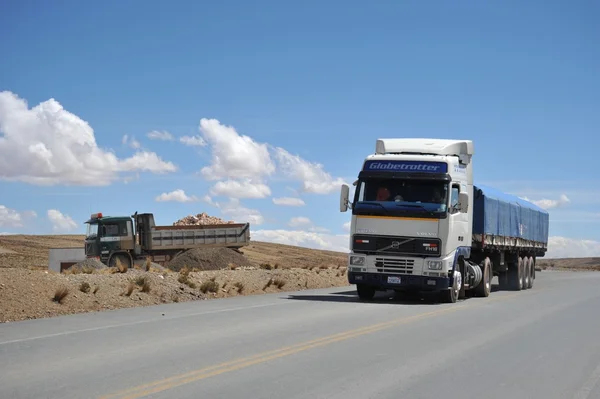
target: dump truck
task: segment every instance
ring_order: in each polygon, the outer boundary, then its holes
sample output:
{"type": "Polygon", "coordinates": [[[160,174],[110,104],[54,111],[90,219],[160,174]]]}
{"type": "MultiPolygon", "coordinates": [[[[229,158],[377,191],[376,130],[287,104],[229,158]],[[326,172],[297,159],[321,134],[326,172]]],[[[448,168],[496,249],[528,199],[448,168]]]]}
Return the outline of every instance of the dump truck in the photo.
{"type": "Polygon", "coordinates": [[[525,290],[534,286],[536,259],[545,255],[548,243],[549,215],[547,211],[526,200],[483,185],[473,185],[474,147],[472,140],[392,138],[376,140],[375,153],[366,156],[356,181],[354,197],[350,201],[348,185],[342,184],[340,196],[340,212],[352,209],[348,261],[348,282],[356,286],[359,299],[371,300],[377,291],[426,292],[438,294],[444,302],[453,303],[469,294],[482,297],[490,296],[493,276],[498,276],[500,289],[525,290]]]}
{"type": "Polygon", "coordinates": [[[187,250],[198,248],[224,247],[238,249],[250,243],[250,223],[177,226],[172,225],[156,226],[153,213],[136,213],[130,216],[106,216],[101,213],[95,213],[85,222],[88,226],[84,243],[86,257],[99,259],[103,263],[110,267],[115,266],[119,260],[123,265],[131,267],[136,260],[150,258],[153,262],[163,265],[187,250]]]}

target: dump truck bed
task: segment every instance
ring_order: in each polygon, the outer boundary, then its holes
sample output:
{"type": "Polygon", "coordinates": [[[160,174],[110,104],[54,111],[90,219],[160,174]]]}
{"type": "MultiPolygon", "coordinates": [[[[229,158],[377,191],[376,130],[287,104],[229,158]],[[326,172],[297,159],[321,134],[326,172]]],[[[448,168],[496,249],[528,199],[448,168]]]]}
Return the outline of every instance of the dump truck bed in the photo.
{"type": "Polygon", "coordinates": [[[179,249],[188,249],[208,246],[241,247],[250,244],[250,227],[249,223],[234,224],[203,225],[195,226],[154,226],[151,230],[150,250],[179,249]]]}

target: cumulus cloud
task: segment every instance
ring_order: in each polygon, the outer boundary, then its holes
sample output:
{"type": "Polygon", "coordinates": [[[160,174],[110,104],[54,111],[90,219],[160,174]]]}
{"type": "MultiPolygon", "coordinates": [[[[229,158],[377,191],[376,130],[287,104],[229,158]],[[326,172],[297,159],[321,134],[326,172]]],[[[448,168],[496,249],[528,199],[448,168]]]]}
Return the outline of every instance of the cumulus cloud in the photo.
{"type": "Polygon", "coordinates": [[[193,202],[199,200],[194,196],[188,196],[183,189],[177,189],[168,193],[163,193],[156,197],[154,201],[161,202],[179,202],[183,203],[188,202],[193,202]]]}
{"type": "Polygon", "coordinates": [[[273,198],[272,201],[275,205],[286,206],[304,206],[305,202],[300,198],[292,197],[281,197],[279,198],[273,198]]]}
{"type": "Polygon", "coordinates": [[[264,198],[271,195],[271,191],[268,185],[261,182],[254,182],[250,179],[238,180],[232,180],[231,179],[224,181],[219,181],[210,189],[210,193],[215,196],[223,196],[233,198],[251,198],[255,199],[264,198]]]}
{"type": "Polygon", "coordinates": [[[299,217],[292,217],[288,223],[290,227],[292,227],[307,226],[312,225],[312,221],[309,218],[301,216],[297,216],[299,217]]]}
{"type": "Polygon", "coordinates": [[[252,232],[252,238],[256,241],[262,241],[303,247],[315,249],[328,250],[346,253],[349,252],[349,236],[344,234],[339,235],[335,235],[309,231],[297,230],[288,230],[280,229],[278,230],[256,230],[252,232]]]}
{"type": "Polygon", "coordinates": [[[547,199],[533,200],[526,197],[521,197],[525,200],[531,202],[536,205],[540,207],[545,209],[549,209],[561,207],[566,205],[571,202],[569,198],[563,193],[558,199],[547,199]]]}
{"type": "Polygon", "coordinates": [[[174,140],[174,136],[170,133],[167,131],[152,131],[148,133],[147,132],[147,137],[152,140],[169,141],[170,141],[174,140]]]}
{"type": "Polygon", "coordinates": [[[155,173],[173,172],[178,169],[173,163],[164,161],[154,153],[141,151],[129,158],[122,160],[118,158],[110,151],[100,148],[96,142],[93,130],[88,123],[63,108],[61,104],[53,98],[43,102],[32,108],[28,107],[26,101],[9,91],[2,91],[0,95],[0,179],[12,181],[20,181],[32,184],[43,185],[68,184],[75,185],[107,185],[118,178],[118,172],[149,171],[155,173]]]}
{"type": "MultiPolygon", "coordinates": [[[[248,195],[235,192],[232,198],[264,198],[270,195],[267,182],[276,172],[281,172],[283,177],[302,182],[302,192],[325,194],[335,192],[344,181],[339,178],[334,178],[324,170],[323,165],[305,160],[297,155],[293,155],[281,147],[273,147],[265,143],[260,143],[245,135],[239,134],[234,127],[223,125],[217,119],[204,119],[200,121],[199,129],[203,137],[204,142],[209,146],[212,156],[210,165],[203,167],[200,172],[203,177],[208,180],[224,180],[213,187],[212,195],[227,195],[232,192],[229,187],[243,186],[248,195]]],[[[301,206],[305,203],[299,198],[284,197],[272,200],[275,205],[301,206]]]]}
{"type": "Polygon", "coordinates": [[[125,145],[126,145],[134,149],[138,149],[141,148],[141,143],[132,136],[126,135],[124,135],[122,139],[122,144],[125,145]]]}
{"type": "Polygon", "coordinates": [[[0,205],[0,227],[12,227],[14,228],[23,227],[25,222],[29,219],[33,218],[37,216],[34,211],[30,211],[18,212],[17,210],[9,208],[3,205],[0,205]]]}
{"type": "Polygon", "coordinates": [[[338,190],[341,184],[346,182],[340,178],[334,178],[328,173],[324,169],[322,164],[307,161],[297,155],[292,154],[286,150],[280,147],[275,147],[275,155],[282,172],[289,178],[302,182],[302,191],[309,193],[320,194],[329,194],[338,190]]]}
{"type": "Polygon", "coordinates": [[[55,209],[51,209],[47,211],[48,220],[49,219],[53,226],[53,231],[58,233],[59,232],[68,232],[78,228],[78,224],[68,215],[66,215],[55,209]]]}
{"type": "Polygon", "coordinates": [[[558,236],[549,237],[548,250],[545,258],[567,258],[574,257],[578,258],[583,257],[600,257],[600,241],[576,239],[558,236]]]}
{"type": "Polygon", "coordinates": [[[203,147],[207,145],[206,141],[201,137],[199,136],[184,136],[180,138],[180,142],[187,146],[199,146],[203,147]]]}
{"type": "Polygon", "coordinates": [[[230,219],[236,222],[243,223],[248,222],[254,225],[260,225],[264,223],[264,217],[261,212],[255,209],[250,209],[242,206],[238,199],[233,198],[228,202],[224,203],[216,202],[215,204],[220,210],[222,214],[226,216],[230,219]]]}
{"type": "Polygon", "coordinates": [[[207,119],[203,118],[200,122],[200,129],[205,139],[212,149],[212,164],[201,169],[201,173],[207,180],[216,180],[230,178],[244,178],[258,180],[275,172],[275,166],[270,156],[267,145],[258,143],[248,136],[239,134],[233,127],[224,125],[215,119],[207,119]]]}
{"type": "Polygon", "coordinates": [[[349,232],[350,232],[351,222],[349,221],[347,222],[345,222],[342,226],[343,230],[349,232]]]}
{"type": "Polygon", "coordinates": [[[228,220],[232,220],[238,223],[244,223],[248,222],[254,225],[260,225],[264,223],[265,219],[261,212],[255,209],[251,209],[246,207],[241,204],[239,199],[235,198],[231,198],[226,202],[221,202],[215,201],[208,195],[202,196],[202,201],[219,209],[223,217],[228,220]]]}

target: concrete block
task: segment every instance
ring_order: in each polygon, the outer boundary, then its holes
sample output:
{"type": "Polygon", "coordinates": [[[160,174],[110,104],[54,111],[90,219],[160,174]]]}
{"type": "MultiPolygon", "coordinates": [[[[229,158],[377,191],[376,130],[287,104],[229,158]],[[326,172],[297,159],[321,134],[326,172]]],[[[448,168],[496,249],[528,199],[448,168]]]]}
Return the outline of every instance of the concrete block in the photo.
{"type": "Polygon", "coordinates": [[[80,248],[51,248],[49,251],[49,270],[51,270],[59,273],[77,263],[82,261],[86,259],[84,246],[80,248]]]}

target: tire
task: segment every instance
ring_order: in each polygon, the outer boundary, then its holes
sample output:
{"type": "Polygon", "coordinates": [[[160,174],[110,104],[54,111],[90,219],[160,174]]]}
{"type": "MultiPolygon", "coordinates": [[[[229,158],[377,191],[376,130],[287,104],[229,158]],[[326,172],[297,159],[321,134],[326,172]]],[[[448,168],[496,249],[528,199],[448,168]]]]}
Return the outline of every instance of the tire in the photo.
{"type": "Polygon", "coordinates": [[[522,284],[523,290],[525,290],[529,289],[530,271],[530,265],[529,258],[527,257],[523,257],[523,267],[522,280],[523,278],[522,284]]]}
{"type": "Polygon", "coordinates": [[[535,258],[533,257],[529,257],[530,270],[530,274],[528,286],[529,289],[533,288],[535,276],[535,258]]]}
{"type": "Polygon", "coordinates": [[[491,290],[491,285],[493,276],[491,268],[491,260],[487,256],[480,266],[482,270],[482,274],[483,276],[481,281],[479,285],[475,288],[474,292],[477,297],[489,297],[491,290]]]}
{"type": "Polygon", "coordinates": [[[520,291],[523,289],[522,284],[523,258],[519,257],[516,265],[512,264],[508,271],[509,281],[510,287],[511,285],[512,290],[516,291],[520,291]]]}
{"type": "Polygon", "coordinates": [[[453,285],[447,290],[442,292],[441,295],[442,302],[447,303],[456,303],[458,299],[460,290],[460,286],[462,285],[462,280],[460,272],[457,270],[454,274],[453,285]]]}
{"type": "Polygon", "coordinates": [[[121,253],[116,253],[118,254],[113,254],[110,258],[108,264],[109,267],[117,267],[117,261],[118,259],[123,266],[124,266],[125,270],[126,271],[130,269],[132,265],[131,257],[127,254],[121,253]]]}
{"type": "Polygon", "coordinates": [[[376,291],[375,288],[367,285],[361,284],[357,284],[357,293],[360,300],[365,301],[373,299],[374,296],[376,291]]]}
{"type": "Polygon", "coordinates": [[[510,286],[510,275],[508,271],[504,271],[506,272],[499,272],[498,276],[499,286],[500,290],[508,290],[510,286]]]}

